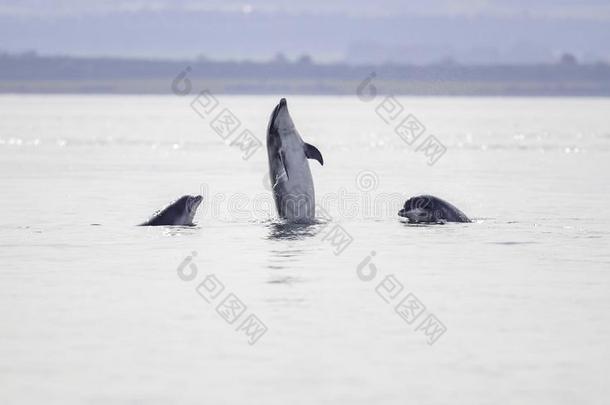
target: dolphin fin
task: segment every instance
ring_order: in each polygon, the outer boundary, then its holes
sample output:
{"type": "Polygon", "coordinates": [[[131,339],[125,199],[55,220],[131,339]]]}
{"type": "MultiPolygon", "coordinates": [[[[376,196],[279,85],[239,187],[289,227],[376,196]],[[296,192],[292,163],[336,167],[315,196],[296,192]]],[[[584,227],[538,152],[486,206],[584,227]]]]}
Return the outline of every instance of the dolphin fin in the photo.
{"type": "Polygon", "coordinates": [[[323,158],[320,151],[314,146],[310,144],[306,143],[305,144],[305,154],[308,159],[314,159],[318,161],[322,166],[323,164],[323,158]]]}
{"type": "MultiPolygon", "coordinates": [[[[280,160],[283,166],[285,175],[287,180],[289,180],[288,171],[286,166],[286,162],[284,157],[284,153],[280,150],[279,154],[280,160]]],[[[276,184],[278,180],[279,182],[279,178],[281,178],[281,174],[276,180],[276,184]]]]}

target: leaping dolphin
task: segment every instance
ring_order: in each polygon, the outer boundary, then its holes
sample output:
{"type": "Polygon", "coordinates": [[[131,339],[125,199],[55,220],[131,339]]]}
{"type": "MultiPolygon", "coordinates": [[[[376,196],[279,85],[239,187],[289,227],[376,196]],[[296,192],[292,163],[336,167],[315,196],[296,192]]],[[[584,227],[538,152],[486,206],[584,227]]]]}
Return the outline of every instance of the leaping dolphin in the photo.
{"type": "Polygon", "coordinates": [[[291,222],[304,223],[312,222],[315,217],[315,197],[313,181],[307,159],[315,159],[323,166],[323,159],[321,153],[315,146],[305,143],[296,129],[288,111],[286,99],[282,98],[271,114],[267,134],[267,146],[271,187],[278,215],[282,218],[291,222]]]}

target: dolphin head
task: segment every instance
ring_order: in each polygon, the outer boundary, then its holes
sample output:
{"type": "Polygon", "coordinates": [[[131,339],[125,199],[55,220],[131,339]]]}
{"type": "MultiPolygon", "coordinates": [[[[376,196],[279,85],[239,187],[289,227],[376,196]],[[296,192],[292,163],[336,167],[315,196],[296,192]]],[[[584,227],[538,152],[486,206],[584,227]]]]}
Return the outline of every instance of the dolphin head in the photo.
{"type": "Polygon", "coordinates": [[[197,210],[203,199],[203,197],[199,195],[196,196],[186,195],[179,199],[178,204],[183,210],[185,217],[186,217],[185,222],[192,223],[197,210]]]}
{"type": "Polygon", "coordinates": [[[193,212],[197,210],[203,199],[203,197],[199,195],[195,196],[189,196],[188,195],[187,206],[189,212],[193,212]]]}
{"type": "Polygon", "coordinates": [[[451,204],[437,197],[429,195],[421,195],[409,199],[405,202],[404,206],[398,213],[399,216],[408,218],[410,222],[419,223],[435,223],[458,222],[467,223],[472,221],[460,210],[451,204]]]}
{"type": "Polygon", "coordinates": [[[424,195],[410,198],[405,203],[402,209],[398,213],[399,216],[408,218],[410,222],[418,223],[423,222],[435,222],[437,219],[437,208],[433,197],[424,195]]]}
{"type": "Polygon", "coordinates": [[[273,111],[270,118],[267,134],[267,140],[272,144],[279,141],[280,144],[282,139],[298,134],[296,131],[295,126],[289,113],[286,99],[282,98],[273,111]]]}
{"type": "Polygon", "coordinates": [[[186,226],[192,226],[194,217],[198,207],[204,198],[200,195],[196,196],[184,195],[157,212],[148,220],[140,225],[147,226],[169,226],[173,225],[186,226]]]}

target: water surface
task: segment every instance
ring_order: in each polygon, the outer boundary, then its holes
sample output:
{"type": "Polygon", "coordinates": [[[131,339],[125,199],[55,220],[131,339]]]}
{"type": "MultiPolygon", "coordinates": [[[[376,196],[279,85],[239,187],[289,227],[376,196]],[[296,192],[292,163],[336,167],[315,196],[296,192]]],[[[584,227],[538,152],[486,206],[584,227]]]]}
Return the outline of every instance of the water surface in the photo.
{"type": "MultiPolygon", "coordinates": [[[[289,109],[304,139],[321,150],[326,165],[311,161],[318,203],[325,208],[329,218],[307,228],[278,224],[268,187],[266,150],[264,146],[245,161],[239,149],[224,142],[189,105],[191,98],[122,96],[6,96],[0,97],[0,183],[2,187],[0,235],[0,385],[4,403],[237,403],[294,404],[448,403],[602,403],[610,394],[606,379],[610,358],[609,233],[610,103],[607,99],[481,98],[399,98],[403,106],[448,148],[432,167],[423,153],[404,143],[375,112],[376,102],[366,103],[354,97],[288,97],[289,109]],[[424,227],[405,224],[396,215],[403,198],[426,193],[447,199],[474,219],[474,223],[424,227]],[[136,227],[157,209],[183,194],[205,194],[193,228],[136,227]],[[396,304],[411,292],[426,308],[410,325],[395,312],[396,304]],[[230,325],[215,309],[232,292],[248,308],[230,325]],[[248,315],[255,314],[268,329],[253,346],[239,327],[248,315]],[[225,288],[211,304],[197,293],[197,286],[212,273],[225,288]],[[431,314],[447,329],[433,344],[419,325],[431,314]],[[196,274],[191,282],[179,278],[177,268],[193,251],[196,274]],[[328,232],[344,230],[353,241],[338,254],[328,232]],[[393,283],[401,292],[384,302],[382,288],[393,283]],[[378,270],[371,281],[363,281],[356,268],[371,272],[370,263],[378,270]]],[[[264,142],[268,116],[279,97],[217,96],[223,107],[229,108],[243,125],[264,142]]]]}

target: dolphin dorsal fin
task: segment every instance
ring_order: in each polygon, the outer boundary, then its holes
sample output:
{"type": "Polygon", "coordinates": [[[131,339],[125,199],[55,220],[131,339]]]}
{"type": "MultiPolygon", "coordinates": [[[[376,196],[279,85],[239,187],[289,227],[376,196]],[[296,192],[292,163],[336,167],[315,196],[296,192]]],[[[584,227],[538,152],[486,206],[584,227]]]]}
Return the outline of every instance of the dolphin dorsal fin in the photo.
{"type": "Polygon", "coordinates": [[[318,161],[322,166],[323,164],[323,158],[320,151],[314,146],[310,144],[306,143],[304,145],[305,150],[305,154],[308,159],[314,159],[318,161]]]}

